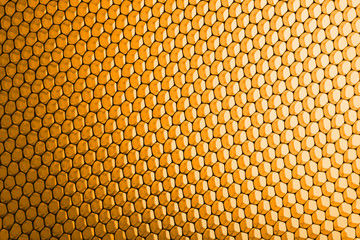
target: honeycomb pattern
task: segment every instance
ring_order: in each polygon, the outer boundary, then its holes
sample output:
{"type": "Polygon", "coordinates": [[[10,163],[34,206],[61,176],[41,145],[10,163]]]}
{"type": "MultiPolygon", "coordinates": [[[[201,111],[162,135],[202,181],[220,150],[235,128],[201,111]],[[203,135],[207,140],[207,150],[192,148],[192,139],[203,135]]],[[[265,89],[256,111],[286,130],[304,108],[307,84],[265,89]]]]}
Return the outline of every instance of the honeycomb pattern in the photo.
{"type": "Polygon", "coordinates": [[[360,112],[360,46],[360,0],[288,0],[233,0],[146,0],[142,1],[102,0],[20,0],[14,1],[0,0],[0,239],[292,239],[354,239],[360,236],[360,112]]]}

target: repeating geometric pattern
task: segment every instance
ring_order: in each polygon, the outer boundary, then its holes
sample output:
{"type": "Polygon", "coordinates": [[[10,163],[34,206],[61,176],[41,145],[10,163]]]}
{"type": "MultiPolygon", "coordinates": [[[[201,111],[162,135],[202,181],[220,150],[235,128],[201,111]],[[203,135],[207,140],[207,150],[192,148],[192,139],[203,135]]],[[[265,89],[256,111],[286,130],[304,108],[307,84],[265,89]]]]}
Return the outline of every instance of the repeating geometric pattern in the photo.
{"type": "Polygon", "coordinates": [[[31,0],[0,0],[0,239],[319,239],[352,239],[360,237],[360,112],[360,0],[354,0],[255,0],[166,0],[125,1],[119,0],[31,0]]]}

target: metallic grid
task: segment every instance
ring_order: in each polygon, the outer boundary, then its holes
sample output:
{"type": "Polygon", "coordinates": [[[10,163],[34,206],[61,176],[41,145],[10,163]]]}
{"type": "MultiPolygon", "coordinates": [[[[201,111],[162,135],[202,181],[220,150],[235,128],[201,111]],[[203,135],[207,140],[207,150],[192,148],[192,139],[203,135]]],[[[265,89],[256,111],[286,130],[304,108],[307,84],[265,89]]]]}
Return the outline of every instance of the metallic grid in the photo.
{"type": "Polygon", "coordinates": [[[0,0],[0,239],[231,239],[352,239],[360,237],[360,120],[360,46],[360,0],[288,0],[220,0],[146,0],[142,1],[100,0],[20,0],[14,1],[0,0]]]}

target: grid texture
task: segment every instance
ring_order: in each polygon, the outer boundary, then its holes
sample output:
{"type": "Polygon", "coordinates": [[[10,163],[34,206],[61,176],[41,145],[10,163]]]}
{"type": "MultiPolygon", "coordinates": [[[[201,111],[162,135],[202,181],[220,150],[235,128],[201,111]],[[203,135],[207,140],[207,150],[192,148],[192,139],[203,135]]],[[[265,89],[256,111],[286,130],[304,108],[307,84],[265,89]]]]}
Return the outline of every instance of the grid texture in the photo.
{"type": "Polygon", "coordinates": [[[143,1],[99,0],[32,0],[0,1],[0,239],[293,239],[354,239],[360,236],[360,192],[359,188],[360,160],[360,81],[360,11],[359,0],[293,0],[287,1],[267,0],[209,0],[147,0],[143,1]]]}

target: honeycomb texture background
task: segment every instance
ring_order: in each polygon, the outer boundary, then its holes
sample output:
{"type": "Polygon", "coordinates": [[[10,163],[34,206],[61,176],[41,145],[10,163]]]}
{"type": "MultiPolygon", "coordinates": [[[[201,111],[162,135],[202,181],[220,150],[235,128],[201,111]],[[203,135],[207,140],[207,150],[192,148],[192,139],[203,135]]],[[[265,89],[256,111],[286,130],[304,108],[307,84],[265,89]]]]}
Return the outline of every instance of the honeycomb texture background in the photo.
{"type": "Polygon", "coordinates": [[[360,194],[359,185],[360,163],[360,79],[360,1],[298,0],[283,1],[271,0],[246,1],[153,0],[137,1],[104,0],[14,1],[0,0],[0,239],[297,239],[354,239],[360,236],[360,194]]]}

